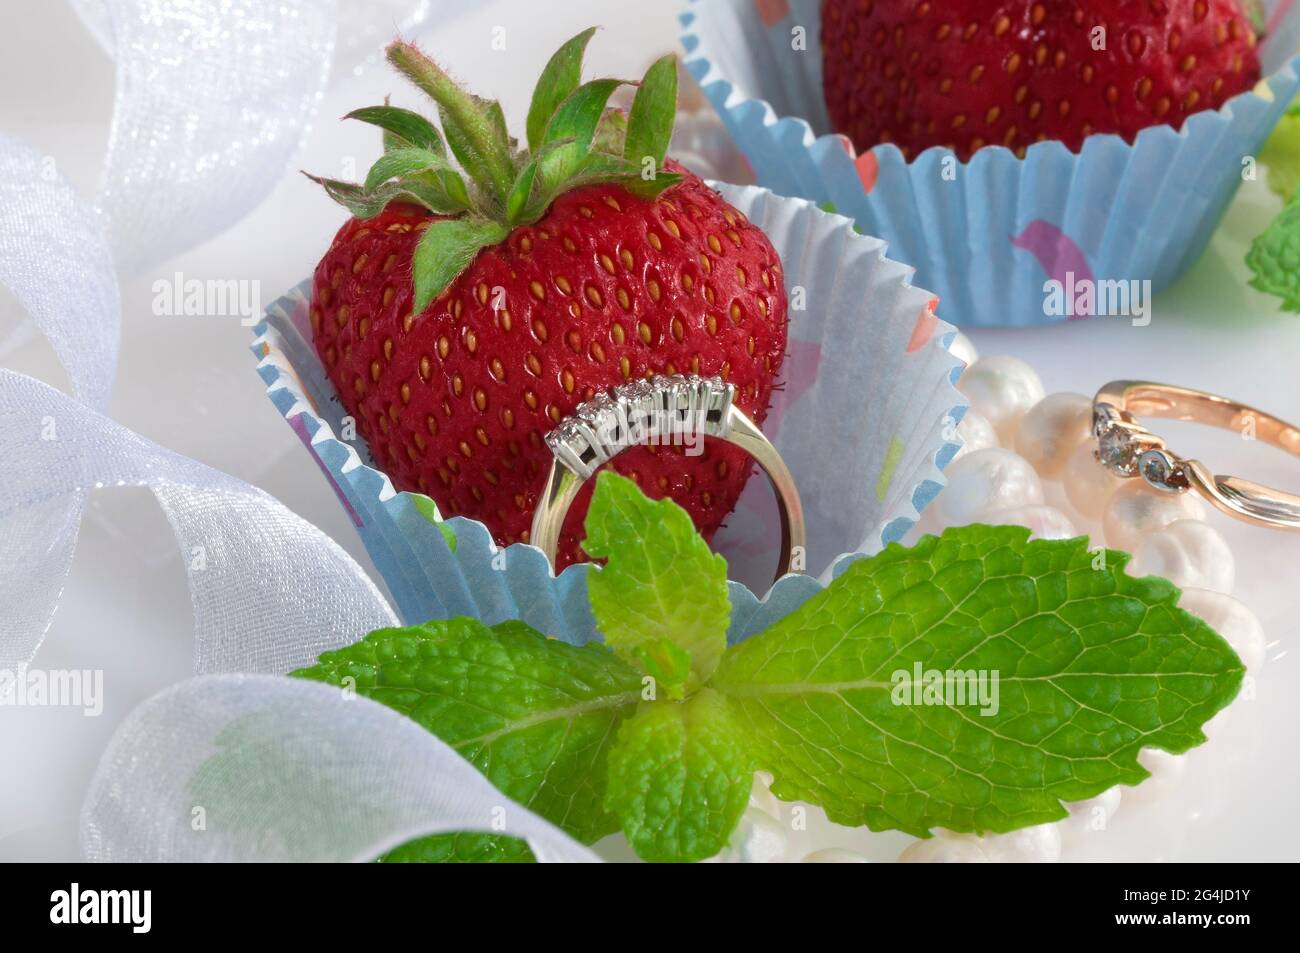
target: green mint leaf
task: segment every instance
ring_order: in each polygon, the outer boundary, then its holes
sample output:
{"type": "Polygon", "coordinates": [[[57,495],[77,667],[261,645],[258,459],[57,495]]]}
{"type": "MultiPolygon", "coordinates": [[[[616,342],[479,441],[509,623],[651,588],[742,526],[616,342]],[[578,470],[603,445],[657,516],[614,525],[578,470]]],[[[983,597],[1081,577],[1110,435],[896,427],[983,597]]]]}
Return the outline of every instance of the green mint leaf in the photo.
{"type": "MultiPolygon", "coordinates": [[[[607,756],[619,723],[634,712],[641,695],[641,675],[599,644],[577,647],[546,638],[522,622],[506,622],[490,628],[471,618],[454,618],[401,629],[382,629],[343,649],[322,654],[316,664],[291,674],[348,688],[403,713],[442,739],[478,768],[503,794],[562,827],[574,837],[588,844],[618,829],[618,822],[603,809],[607,756]]],[[[454,859],[521,860],[527,852],[521,841],[475,834],[457,834],[411,842],[394,859],[454,859]]]]}
{"type": "Polygon", "coordinates": [[[623,154],[628,161],[640,166],[649,158],[656,169],[662,166],[673,131],[677,105],[677,63],[675,55],[670,54],[659,59],[649,68],[636,92],[629,116],[623,154]]]}
{"type": "Polygon", "coordinates": [[[541,147],[547,126],[561,103],[578,88],[581,77],[582,60],[587,46],[596,29],[592,27],[584,31],[563,44],[550,59],[544,69],[535,87],[526,121],[526,133],[529,149],[535,153],[541,147]]]}
{"type": "Polygon", "coordinates": [[[718,853],[725,846],[748,801],[754,767],[744,741],[744,733],[726,697],[707,688],[683,702],[648,702],[620,725],[617,741],[608,755],[609,774],[605,797],[606,809],[621,818],[625,836],[641,858],[659,862],[687,862],[701,860],[718,853]]]}
{"type": "Polygon", "coordinates": [[[435,502],[428,496],[412,492],[411,498],[416,509],[425,519],[438,528],[451,552],[455,553],[459,542],[454,532],[444,521],[435,502]]]}
{"type": "Polygon", "coordinates": [[[412,265],[415,291],[414,310],[419,314],[444,291],[459,274],[466,269],[482,248],[499,243],[509,234],[509,228],[503,224],[483,218],[467,217],[433,222],[425,231],[413,255],[412,265]]]}
{"type": "Polygon", "coordinates": [[[671,641],[661,639],[639,645],[633,650],[633,656],[637,663],[655,682],[655,698],[662,696],[672,700],[680,700],[684,697],[686,685],[691,673],[691,655],[671,641]]]}
{"type": "MultiPolygon", "coordinates": [[[[213,817],[239,814],[249,801],[258,797],[256,785],[266,779],[294,772],[308,785],[312,780],[312,769],[296,762],[290,746],[281,741],[282,732],[264,712],[239,716],[224,726],[214,740],[212,753],[197,767],[185,785],[190,804],[203,804],[213,817]]],[[[375,862],[522,862],[534,859],[525,841],[500,835],[457,833],[421,837],[397,847],[378,858],[375,862]]],[[[256,819],[265,833],[283,829],[302,819],[291,805],[275,802],[274,808],[263,808],[256,819]]],[[[317,819],[320,824],[346,823],[345,808],[336,817],[317,819]]],[[[341,678],[332,681],[337,685],[344,683],[341,678]]]]}
{"type": "Polygon", "coordinates": [[[1164,579],[1124,575],[1125,553],[1091,553],[1085,539],[1029,542],[1027,528],[973,525],[924,538],[909,550],[897,545],[851,566],[826,589],[776,625],[727,652],[711,684],[730,698],[755,745],[758,767],[773,772],[776,796],[821,804],[834,822],[926,836],[935,827],[964,832],[1001,832],[1065,817],[1061,801],[1085,800],[1116,784],[1136,784],[1148,775],[1136,759],[1143,746],[1179,753],[1205,740],[1200,726],[1235,697],[1245,669],[1228,644],[1202,621],[1175,606],[1179,591],[1164,579]],[[973,675],[937,688],[930,680],[950,671],[973,675]]]}
{"type": "Polygon", "coordinates": [[[1300,191],[1300,105],[1292,105],[1279,121],[1259,154],[1259,162],[1267,168],[1267,183],[1270,189],[1281,198],[1284,203],[1290,202],[1300,191]]]}
{"type": "Polygon", "coordinates": [[[415,147],[427,149],[445,157],[446,149],[442,138],[436,127],[424,117],[410,110],[385,105],[358,109],[347,114],[344,119],[355,119],[379,127],[396,139],[403,146],[415,147]]]}
{"type": "Polygon", "coordinates": [[[433,99],[437,104],[447,144],[465,171],[497,205],[503,206],[515,177],[512,149],[499,103],[486,101],[463,90],[435,63],[412,44],[398,40],[388,47],[387,56],[390,63],[433,99]]]}
{"type": "Polygon", "coordinates": [[[533,863],[535,858],[525,841],[504,835],[466,834],[429,835],[404,843],[382,855],[376,863],[533,863]]]}
{"type": "Polygon", "coordinates": [[[1244,261],[1254,275],[1250,283],[1255,289],[1282,298],[1282,309],[1291,312],[1300,312],[1300,201],[1293,201],[1274,218],[1265,231],[1254,239],[1244,261]]]}
{"type": "Polygon", "coordinates": [[[587,537],[582,546],[591,557],[608,560],[604,567],[587,578],[592,611],[606,642],[623,657],[637,663],[637,649],[670,642],[691,656],[692,686],[708,681],[725,649],[730,613],[725,560],[711,551],[696,531],[689,515],[671,500],[650,501],[633,482],[610,471],[599,473],[585,524],[587,537]]]}

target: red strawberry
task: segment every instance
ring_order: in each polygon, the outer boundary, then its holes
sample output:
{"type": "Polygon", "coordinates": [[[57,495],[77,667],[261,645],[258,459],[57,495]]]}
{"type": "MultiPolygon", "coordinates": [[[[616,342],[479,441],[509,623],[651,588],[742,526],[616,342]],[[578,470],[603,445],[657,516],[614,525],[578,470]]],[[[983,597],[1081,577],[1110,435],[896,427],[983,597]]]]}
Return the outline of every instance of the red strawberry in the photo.
{"type": "Polygon", "coordinates": [[[1057,139],[1076,152],[1091,133],[1115,133],[1130,141],[1144,127],[1166,123],[1178,129],[1192,112],[1215,108],[1257,82],[1260,72],[1255,31],[1236,0],[842,0],[823,0],[821,14],[824,90],[832,125],[863,151],[879,143],[894,142],[908,158],[931,146],[948,146],[964,160],[984,145],[1004,145],[1022,155],[1029,144],[1057,139]]]}
{"type": "MultiPolygon", "coordinates": [[[[583,401],[624,381],[664,373],[719,375],[737,386],[736,404],[762,422],[786,341],[786,301],[780,260],[764,234],[696,177],[669,162],[647,189],[635,149],[660,150],[671,129],[645,130],[646,117],[671,126],[676,77],[671,57],[652,67],[636,94],[669,104],[667,110],[634,104],[628,121],[603,109],[611,89],[569,86],[557,95],[544,75],[529,118],[530,139],[541,136],[533,112],[545,112],[548,89],[560,115],[585,95],[596,132],[585,132],[589,157],[575,164],[588,172],[541,189],[542,199],[512,221],[477,156],[461,157],[476,183],[464,191],[471,209],[458,215],[425,189],[440,175],[442,192],[458,192],[447,168],[434,162],[386,187],[383,173],[414,166],[401,160],[415,136],[432,152],[431,125],[417,126],[410,114],[380,106],[358,116],[388,128],[388,156],[398,156],[360,188],[327,181],[330,191],[360,214],[343,225],[315,272],[311,318],[315,344],[341,399],[376,460],[399,488],[428,494],[444,513],[484,521],[500,544],[525,540],[552,458],[543,436],[583,401]],[[485,241],[462,249],[437,237],[436,230],[467,221],[489,233],[485,241]],[[440,263],[464,254],[441,287],[428,288],[428,262],[440,263]],[[422,279],[428,304],[419,306],[422,279]],[[437,256],[420,259],[430,244],[437,256]]],[[[708,539],[734,506],[752,468],[744,452],[710,440],[700,456],[684,457],[683,448],[631,447],[610,464],[653,497],[669,496],[688,511],[708,539]]],[[[456,110],[480,109],[493,136],[492,106],[454,91],[441,72],[410,46],[394,45],[389,58],[438,96],[452,149],[468,135],[456,110]]],[[[581,558],[578,545],[589,489],[570,512],[556,561],[560,567],[581,558]]],[[[528,155],[505,148],[509,172],[522,180],[530,165],[528,155]]],[[[543,162],[569,146],[534,145],[543,162]]],[[[565,47],[580,54],[589,32],[565,47]]]]}

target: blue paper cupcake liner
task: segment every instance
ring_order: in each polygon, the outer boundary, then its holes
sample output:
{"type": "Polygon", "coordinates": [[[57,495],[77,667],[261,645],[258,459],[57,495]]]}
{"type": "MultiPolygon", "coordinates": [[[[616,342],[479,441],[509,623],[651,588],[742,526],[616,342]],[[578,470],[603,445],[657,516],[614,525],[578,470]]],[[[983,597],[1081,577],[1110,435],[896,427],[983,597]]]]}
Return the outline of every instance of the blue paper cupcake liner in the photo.
{"type": "MultiPolygon", "coordinates": [[[[766,578],[776,560],[774,506],[766,480],[750,480],[728,524],[715,536],[715,547],[728,558],[732,605],[731,641],[764,629],[818,591],[853,559],[902,538],[943,484],[942,470],[959,447],[954,431],[967,406],[953,385],[963,365],[947,348],[956,332],[934,317],[934,295],[910,285],[911,269],[885,258],[883,242],[857,234],[848,219],[756,187],[718,186],[728,201],[766,232],[782,259],[787,289],[801,288],[810,306],[791,311],[786,359],[764,429],[785,459],[799,487],[809,529],[808,570],[816,575],[789,575],[757,594],[741,580],[766,578]]],[[[585,589],[591,565],[574,565],[556,577],[542,551],[525,543],[498,549],[484,524],[460,516],[443,521],[428,498],[395,490],[387,476],[375,467],[361,438],[345,442],[344,411],[311,344],[308,280],[269,306],[252,345],[269,397],[313,456],[340,498],[406,624],[466,614],[491,623],[517,618],[576,645],[597,636],[585,589]]]]}
{"type": "Polygon", "coordinates": [[[1243,177],[1243,160],[1256,154],[1300,87],[1300,4],[1271,3],[1272,27],[1260,50],[1265,78],[1253,91],[1234,96],[1221,109],[1194,114],[1179,131],[1165,125],[1142,130],[1131,145],[1114,135],[1089,136],[1078,155],[1051,140],[1030,146],[1023,160],[1001,146],[980,149],[964,164],[948,148],[931,148],[909,163],[895,145],[885,143],[857,156],[846,138],[831,133],[822,93],[819,0],[692,0],[681,18],[687,65],[752,165],[759,183],[782,195],[804,197],[855,219],[862,231],[885,238],[894,256],[915,266],[917,282],[939,294],[943,318],[962,326],[1033,326],[1067,319],[1046,306],[1045,282],[1150,281],[1153,293],[1171,284],[1200,257],[1243,177]],[[806,49],[792,50],[792,29],[806,30],[806,49]]]}

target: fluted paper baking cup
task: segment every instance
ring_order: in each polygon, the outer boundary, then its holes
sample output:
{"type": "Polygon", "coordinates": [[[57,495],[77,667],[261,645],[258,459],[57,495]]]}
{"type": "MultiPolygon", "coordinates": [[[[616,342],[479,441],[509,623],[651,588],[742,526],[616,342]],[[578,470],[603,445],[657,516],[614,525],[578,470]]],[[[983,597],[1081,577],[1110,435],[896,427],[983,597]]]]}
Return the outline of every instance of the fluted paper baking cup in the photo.
{"type": "MultiPolygon", "coordinates": [[[[885,143],[857,156],[847,138],[831,133],[822,91],[819,0],[691,0],[681,17],[687,64],[753,167],[759,183],[782,195],[803,197],[854,218],[863,231],[887,240],[891,255],[916,267],[916,282],[938,293],[944,318],[962,326],[1037,325],[1066,319],[1069,308],[1047,307],[1045,284],[1053,279],[1070,288],[1105,281],[1150,281],[1153,294],[1172,283],[1200,256],[1256,153],[1300,87],[1300,5],[1287,0],[1269,4],[1270,26],[1260,54],[1265,80],[1216,109],[1193,115],[1178,132],[1165,125],[1142,130],[1131,145],[1114,135],[1093,135],[1077,155],[1052,140],[1031,146],[1022,160],[1003,147],[986,147],[961,164],[951,150],[935,146],[908,163],[895,145],[885,143]],[[791,40],[800,27],[807,42],[798,50],[791,40]]],[[[1123,314],[1142,320],[1130,303],[1123,314]]],[[[1140,294],[1144,285],[1124,285],[1140,294]]]]}
{"type": "MultiPolygon", "coordinates": [[[[967,407],[953,385],[962,363],[947,349],[955,331],[934,316],[934,295],[911,285],[911,269],[884,257],[884,242],[857,233],[847,218],[822,212],[805,200],[781,198],[759,187],[717,186],[728,201],[765,231],[781,258],[791,299],[787,354],[764,429],[790,467],[800,492],[808,528],[807,575],[789,575],[768,587],[780,543],[775,501],[766,479],[751,479],[713,546],[728,559],[733,611],[730,638],[734,641],[760,630],[801,604],[859,554],[872,553],[903,536],[944,483],[941,471],[958,448],[955,427],[967,407]]],[[[442,521],[427,498],[397,490],[372,461],[361,437],[345,441],[344,411],[311,344],[308,280],[271,305],[252,345],[268,395],[330,480],[407,624],[459,615],[475,616],[491,624],[516,617],[549,634],[579,645],[596,635],[585,588],[591,565],[576,565],[555,576],[541,550],[522,543],[498,549],[484,524],[460,516],[442,521]]]]}

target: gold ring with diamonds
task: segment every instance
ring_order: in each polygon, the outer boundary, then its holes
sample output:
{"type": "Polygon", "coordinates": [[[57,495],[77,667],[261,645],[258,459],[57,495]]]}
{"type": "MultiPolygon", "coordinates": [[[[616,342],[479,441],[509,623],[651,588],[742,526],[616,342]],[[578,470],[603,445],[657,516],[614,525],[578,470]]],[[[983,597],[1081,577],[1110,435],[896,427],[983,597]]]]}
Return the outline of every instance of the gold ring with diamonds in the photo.
{"type": "Polygon", "coordinates": [[[530,535],[531,544],[541,548],[554,567],[559,538],[566,515],[583,484],[604,464],[629,447],[643,445],[693,446],[706,437],[723,440],[744,450],[766,474],[777,494],[781,539],[776,578],[803,568],[806,539],[803,511],[792,475],[780,455],[756,424],[733,403],[734,386],[714,377],[663,375],[618,386],[583,403],[544,438],[553,455],[552,467],[534,515],[530,535]]]}
{"type": "Polygon", "coordinates": [[[1098,441],[1097,458],[1106,468],[1122,477],[1140,477],[1157,490],[1178,493],[1194,490],[1224,513],[1252,524],[1300,531],[1300,497],[1233,476],[1215,474],[1198,460],[1186,459],[1168,450],[1164,440],[1135,422],[1140,416],[1193,421],[1224,429],[1253,434],[1255,438],[1300,457],[1300,428],[1259,410],[1224,397],[1192,389],[1142,381],[1114,381],[1100,388],[1093,402],[1093,431],[1098,441]]]}

